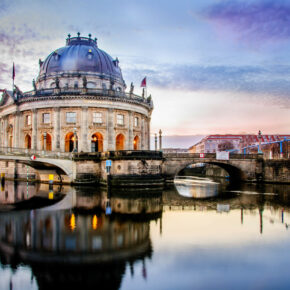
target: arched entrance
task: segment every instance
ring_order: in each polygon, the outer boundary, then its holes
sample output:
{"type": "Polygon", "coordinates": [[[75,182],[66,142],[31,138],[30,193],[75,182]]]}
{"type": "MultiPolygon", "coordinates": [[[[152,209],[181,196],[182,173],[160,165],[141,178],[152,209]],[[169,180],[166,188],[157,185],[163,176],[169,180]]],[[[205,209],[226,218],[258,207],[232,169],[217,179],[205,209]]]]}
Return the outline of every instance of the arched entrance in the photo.
{"type": "Polygon", "coordinates": [[[102,134],[98,133],[94,133],[92,136],[91,143],[91,152],[102,152],[103,150],[103,138],[102,134]]]}
{"type": "Polygon", "coordinates": [[[78,147],[78,139],[77,134],[75,138],[73,131],[66,134],[65,139],[65,152],[72,152],[74,149],[74,143],[76,137],[76,150],[77,152],[78,147]]]}
{"type": "Polygon", "coordinates": [[[28,133],[25,137],[25,148],[30,149],[31,149],[31,137],[28,133]]]}
{"type": "Polygon", "coordinates": [[[124,150],[125,146],[124,147],[125,142],[125,138],[123,134],[118,134],[116,137],[116,148],[117,152],[119,150],[124,150]]]}
{"type": "Polygon", "coordinates": [[[133,142],[133,149],[135,150],[139,150],[139,140],[140,140],[139,136],[135,136],[133,142]]]}
{"type": "Polygon", "coordinates": [[[46,133],[42,134],[41,140],[42,146],[42,150],[51,151],[52,149],[52,138],[50,134],[46,133]]]}

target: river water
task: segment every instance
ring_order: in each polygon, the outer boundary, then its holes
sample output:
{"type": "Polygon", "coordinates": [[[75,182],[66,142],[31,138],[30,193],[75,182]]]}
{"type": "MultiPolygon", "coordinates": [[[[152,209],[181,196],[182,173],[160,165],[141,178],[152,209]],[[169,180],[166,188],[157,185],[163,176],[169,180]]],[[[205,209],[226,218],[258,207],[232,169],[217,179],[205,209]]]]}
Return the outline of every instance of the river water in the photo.
{"type": "Polygon", "coordinates": [[[1,186],[0,197],[0,289],[137,289],[289,289],[290,281],[290,211],[290,190],[288,185],[269,185],[231,184],[223,179],[219,180],[191,177],[180,177],[175,182],[175,186],[162,191],[154,190],[110,190],[91,187],[71,187],[54,185],[52,189],[49,185],[7,182],[1,186]]]}

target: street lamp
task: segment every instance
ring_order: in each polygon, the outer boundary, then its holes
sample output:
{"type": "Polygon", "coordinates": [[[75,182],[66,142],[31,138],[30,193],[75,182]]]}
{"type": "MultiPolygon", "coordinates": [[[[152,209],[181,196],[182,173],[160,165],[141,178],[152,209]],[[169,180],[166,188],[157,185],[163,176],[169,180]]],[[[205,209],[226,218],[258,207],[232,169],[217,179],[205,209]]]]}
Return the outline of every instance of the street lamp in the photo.
{"type": "Polygon", "coordinates": [[[74,128],[74,133],[73,131],[74,136],[73,141],[74,142],[73,147],[73,152],[77,152],[77,142],[76,144],[77,140],[77,128],[74,128]]]}
{"type": "Polygon", "coordinates": [[[157,151],[157,134],[155,132],[155,151],[157,151]]]}
{"type": "Polygon", "coordinates": [[[261,142],[262,136],[261,130],[259,130],[258,135],[259,144],[258,149],[258,154],[262,154],[261,146],[261,142]]]}
{"type": "Polygon", "coordinates": [[[161,152],[162,148],[162,132],[160,128],[159,133],[159,149],[161,152]]]}

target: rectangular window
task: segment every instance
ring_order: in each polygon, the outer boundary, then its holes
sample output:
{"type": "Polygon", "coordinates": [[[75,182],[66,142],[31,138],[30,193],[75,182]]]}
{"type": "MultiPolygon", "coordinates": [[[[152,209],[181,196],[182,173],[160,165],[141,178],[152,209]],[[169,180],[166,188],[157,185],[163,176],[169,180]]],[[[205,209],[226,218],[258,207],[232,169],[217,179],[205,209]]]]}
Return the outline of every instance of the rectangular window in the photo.
{"type": "Polygon", "coordinates": [[[26,118],[26,125],[29,126],[31,125],[31,115],[27,115],[26,118]]]}
{"type": "Polygon", "coordinates": [[[49,124],[50,122],[50,113],[43,113],[43,123],[45,124],[49,124]]]}
{"type": "Polygon", "coordinates": [[[76,113],[74,112],[67,112],[66,115],[66,122],[69,123],[76,123],[76,113]]]}
{"type": "Polygon", "coordinates": [[[98,112],[94,112],[93,115],[93,123],[102,124],[102,113],[98,112]]]}
{"type": "Polygon", "coordinates": [[[124,116],[125,115],[119,114],[117,116],[117,124],[120,125],[124,125],[124,116]]]}
{"type": "Polygon", "coordinates": [[[139,119],[140,118],[136,117],[134,119],[134,126],[137,127],[139,126],[139,119]]]}

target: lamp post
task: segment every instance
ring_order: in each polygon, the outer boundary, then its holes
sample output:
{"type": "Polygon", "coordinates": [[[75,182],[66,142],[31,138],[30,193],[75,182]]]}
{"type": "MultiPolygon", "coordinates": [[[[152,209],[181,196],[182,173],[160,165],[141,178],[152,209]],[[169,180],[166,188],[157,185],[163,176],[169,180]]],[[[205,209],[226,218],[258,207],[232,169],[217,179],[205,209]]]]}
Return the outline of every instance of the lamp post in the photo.
{"type": "Polygon", "coordinates": [[[155,132],[155,150],[156,152],[158,148],[157,147],[157,134],[155,132]]]}
{"type": "Polygon", "coordinates": [[[43,133],[44,145],[43,147],[44,149],[45,152],[47,148],[46,144],[47,145],[46,143],[47,139],[47,132],[45,132],[43,133]]]}
{"type": "Polygon", "coordinates": [[[73,152],[77,152],[77,145],[76,147],[77,143],[76,144],[77,140],[77,130],[78,129],[74,128],[74,133],[73,131],[74,136],[74,140],[72,141],[74,141],[73,148],[73,152]]]}
{"type": "Polygon", "coordinates": [[[159,133],[159,149],[161,152],[162,148],[162,132],[160,128],[159,133]]]}
{"type": "Polygon", "coordinates": [[[259,144],[258,149],[258,154],[262,154],[261,147],[261,143],[262,135],[261,130],[259,130],[258,135],[259,144]]]}

